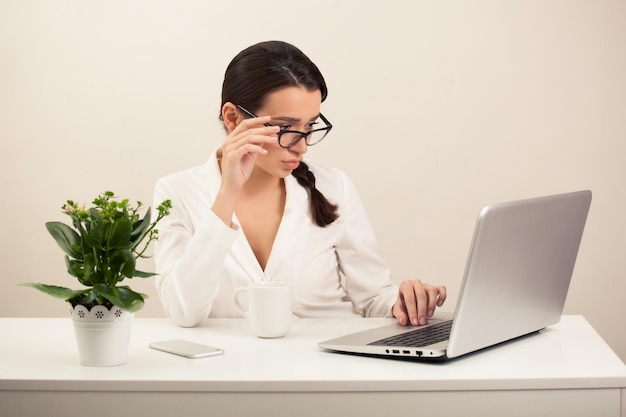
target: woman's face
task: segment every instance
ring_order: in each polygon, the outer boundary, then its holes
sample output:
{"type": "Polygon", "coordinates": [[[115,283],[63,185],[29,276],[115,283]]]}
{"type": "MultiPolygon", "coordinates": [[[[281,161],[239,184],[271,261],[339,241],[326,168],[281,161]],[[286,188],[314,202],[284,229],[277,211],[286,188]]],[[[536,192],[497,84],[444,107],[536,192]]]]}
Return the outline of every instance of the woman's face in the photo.
{"type": "MultiPolygon", "coordinates": [[[[311,124],[320,116],[321,94],[320,90],[310,91],[300,87],[286,87],[269,94],[262,108],[254,113],[258,116],[272,116],[270,124],[280,126],[286,129],[307,132],[312,129],[311,124]]],[[[296,145],[288,149],[281,147],[277,142],[264,146],[269,152],[265,155],[257,155],[256,166],[274,177],[283,178],[291,174],[293,170],[297,168],[308,148],[304,140],[300,140],[296,145]]]]}

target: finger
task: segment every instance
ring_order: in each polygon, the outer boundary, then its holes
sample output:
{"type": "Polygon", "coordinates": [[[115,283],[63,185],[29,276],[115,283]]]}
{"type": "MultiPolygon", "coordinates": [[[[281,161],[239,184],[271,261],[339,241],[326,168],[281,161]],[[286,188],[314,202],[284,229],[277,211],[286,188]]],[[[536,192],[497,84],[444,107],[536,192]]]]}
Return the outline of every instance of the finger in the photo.
{"type": "MultiPolygon", "coordinates": [[[[243,119],[236,127],[233,131],[238,129],[243,130],[252,128],[257,127],[261,127],[269,123],[271,116],[259,116],[261,117],[243,119]]],[[[273,126],[265,126],[268,127],[275,127],[273,126]]]]}
{"type": "Polygon", "coordinates": [[[407,314],[403,299],[399,293],[397,300],[392,309],[393,314],[397,319],[400,324],[404,326],[409,322],[409,318],[407,314]]]}
{"type": "Polygon", "coordinates": [[[267,152],[263,147],[268,144],[276,143],[277,139],[277,135],[275,134],[264,135],[260,134],[253,134],[249,133],[239,135],[226,139],[222,146],[223,154],[223,159],[236,160],[242,158],[245,154],[249,152],[266,154],[267,152]]]}
{"type": "Polygon", "coordinates": [[[437,302],[437,306],[440,307],[443,305],[447,297],[447,288],[444,286],[439,286],[439,293],[437,302]]]}
{"type": "Polygon", "coordinates": [[[264,125],[256,126],[244,126],[243,127],[241,123],[239,127],[232,132],[236,137],[249,136],[269,136],[276,135],[280,128],[279,126],[268,126],[264,125]]]}
{"type": "Polygon", "coordinates": [[[260,145],[248,143],[243,145],[229,153],[228,159],[235,162],[240,161],[245,157],[248,156],[256,158],[256,155],[261,154],[265,155],[269,151],[260,145]]]}
{"type": "Polygon", "coordinates": [[[406,280],[401,283],[399,291],[404,303],[405,310],[412,325],[419,325],[418,311],[417,306],[418,301],[411,281],[406,280]]]}
{"type": "Polygon", "coordinates": [[[248,132],[258,133],[269,132],[276,132],[279,128],[279,126],[272,126],[267,123],[272,119],[268,116],[246,119],[241,120],[228,135],[227,140],[231,138],[240,138],[242,134],[244,135],[248,132]]]}
{"type": "Polygon", "coordinates": [[[438,304],[439,291],[439,287],[432,286],[428,285],[430,286],[426,286],[426,291],[428,299],[427,313],[427,317],[432,317],[436,308],[438,304]]]}
{"type": "Polygon", "coordinates": [[[238,147],[246,143],[252,143],[263,144],[276,142],[277,138],[277,134],[280,128],[277,126],[263,126],[257,127],[239,130],[235,129],[225,140],[224,145],[233,145],[238,147]]]}
{"type": "Polygon", "coordinates": [[[413,280],[413,287],[417,304],[417,317],[418,323],[416,324],[422,325],[426,325],[426,319],[428,311],[428,304],[429,296],[423,283],[418,280],[413,280]]]}

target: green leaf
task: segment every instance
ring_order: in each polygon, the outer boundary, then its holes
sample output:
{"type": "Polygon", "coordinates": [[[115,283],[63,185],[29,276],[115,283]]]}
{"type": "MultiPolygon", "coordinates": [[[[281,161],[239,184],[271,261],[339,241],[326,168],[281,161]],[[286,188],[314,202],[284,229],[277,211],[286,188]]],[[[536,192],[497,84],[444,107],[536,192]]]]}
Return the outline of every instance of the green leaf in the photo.
{"type": "Polygon", "coordinates": [[[68,273],[73,276],[77,278],[83,284],[84,272],[84,266],[83,261],[79,260],[73,259],[66,255],[65,260],[68,273]]]}
{"type": "Polygon", "coordinates": [[[82,259],[82,252],[76,249],[81,248],[81,240],[79,235],[69,226],[61,222],[47,222],[45,225],[50,234],[55,240],[60,248],[68,255],[77,259],[82,259]]]}
{"type": "Polygon", "coordinates": [[[94,246],[100,249],[106,249],[106,244],[109,233],[111,226],[111,222],[106,219],[100,219],[100,222],[95,223],[93,228],[89,234],[93,240],[94,246]]]}
{"type": "Polygon", "coordinates": [[[130,312],[134,312],[137,311],[143,307],[145,298],[148,297],[144,294],[138,293],[125,286],[119,287],[112,287],[106,284],[96,284],[94,287],[98,294],[115,305],[130,312]]]}
{"type": "Polygon", "coordinates": [[[76,291],[69,288],[64,287],[45,284],[37,283],[24,283],[20,285],[34,288],[46,294],[56,298],[60,298],[66,300],[70,298],[75,295],[76,291]]]}
{"type": "Polygon", "coordinates": [[[132,227],[130,220],[126,219],[117,219],[112,225],[110,237],[108,243],[108,247],[112,249],[122,248],[126,248],[130,247],[130,242],[132,227]]]}
{"type": "Polygon", "coordinates": [[[99,216],[99,211],[97,208],[93,207],[89,209],[89,214],[92,219],[96,220],[99,216]]]}
{"type": "Polygon", "coordinates": [[[82,239],[83,250],[82,248],[83,253],[91,253],[94,246],[96,246],[95,243],[86,229],[81,223],[77,221],[74,224],[80,235],[82,239]]]}
{"type": "Polygon", "coordinates": [[[85,285],[93,285],[94,281],[97,277],[95,273],[96,267],[96,259],[93,253],[89,253],[84,256],[83,263],[83,274],[81,282],[85,285]]]}
{"type": "Polygon", "coordinates": [[[145,278],[149,278],[158,274],[155,273],[147,272],[136,270],[135,269],[134,277],[145,278]]]}
{"type": "Polygon", "coordinates": [[[150,225],[151,217],[151,212],[150,208],[148,208],[144,217],[140,220],[134,223],[133,227],[133,231],[130,240],[134,243],[143,235],[150,225]]]}
{"type": "Polygon", "coordinates": [[[73,305],[81,304],[86,306],[94,304],[98,304],[97,294],[95,292],[92,288],[80,291],[76,291],[74,296],[67,300],[69,302],[73,305]]]}
{"type": "Polygon", "coordinates": [[[136,261],[132,253],[129,249],[118,249],[113,252],[111,258],[111,268],[114,272],[114,274],[120,273],[124,276],[129,278],[133,277],[135,270],[136,261]]]}

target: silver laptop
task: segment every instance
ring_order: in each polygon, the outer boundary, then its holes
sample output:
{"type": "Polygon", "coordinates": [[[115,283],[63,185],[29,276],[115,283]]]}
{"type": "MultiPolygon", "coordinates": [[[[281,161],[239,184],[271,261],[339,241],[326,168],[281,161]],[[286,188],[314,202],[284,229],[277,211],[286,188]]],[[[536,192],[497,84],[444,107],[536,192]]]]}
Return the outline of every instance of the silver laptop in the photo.
{"type": "Polygon", "coordinates": [[[454,315],[438,314],[424,326],[416,327],[393,324],[348,335],[319,343],[319,347],[333,351],[389,357],[440,360],[454,358],[536,332],[560,321],[592,197],[591,191],[586,190],[557,195],[489,205],[480,211],[476,224],[462,286],[454,315]]]}

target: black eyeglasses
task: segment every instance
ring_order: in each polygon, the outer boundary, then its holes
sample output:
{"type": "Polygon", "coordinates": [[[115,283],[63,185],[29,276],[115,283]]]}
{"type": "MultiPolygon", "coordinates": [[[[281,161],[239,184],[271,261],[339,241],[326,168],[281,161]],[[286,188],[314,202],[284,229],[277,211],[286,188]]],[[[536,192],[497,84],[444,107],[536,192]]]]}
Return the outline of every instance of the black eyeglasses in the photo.
{"type": "MultiPolygon", "coordinates": [[[[325,125],[324,127],[310,130],[309,132],[305,132],[290,130],[282,126],[278,133],[278,142],[281,147],[289,149],[295,146],[300,140],[304,139],[307,146],[311,146],[316,144],[323,140],[332,128],[332,124],[320,113],[319,118],[325,125]]],[[[237,107],[239,109],[248,116],[254,118],[259,117],[238,104],[237,107]]],[[[265,126],[275,126],[266,122],[265,126]]]]}

